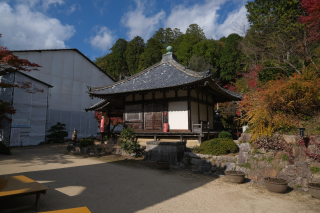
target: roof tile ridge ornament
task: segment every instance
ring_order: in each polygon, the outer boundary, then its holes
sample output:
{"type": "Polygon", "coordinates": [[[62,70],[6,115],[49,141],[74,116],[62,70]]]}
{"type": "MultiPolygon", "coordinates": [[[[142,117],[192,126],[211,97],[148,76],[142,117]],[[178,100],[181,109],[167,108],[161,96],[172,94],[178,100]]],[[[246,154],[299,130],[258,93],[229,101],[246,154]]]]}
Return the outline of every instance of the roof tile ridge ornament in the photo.
{"type": "Polygon", "coordinates": [[[173,48],[170,46],[168,46],[167,49],[168,52],[162,56],[162,63],[168,63],[168,62],[176,68],[186,74],[192,77],[201,78],[203,78],[211,76],[211,73],[209,69],[202,72],[198,72],[191,70],[184,66],[179,63],[176,56],[173,53],[173,48]]]}
{"type": "Polygon", "coordinates": [[[116,86],[131,80],[143,74],[144,74],[154,68],[161,65],[162,64],[163,64],[162,60],[161,62],[159,62],[141,71],[140,72],[128,77],[128,78],[121,80],[113,84],[100,87],[91,87],[89,92],[93,91],[97,91],[102,90],[113,87],[114,86],[116,86]]]}

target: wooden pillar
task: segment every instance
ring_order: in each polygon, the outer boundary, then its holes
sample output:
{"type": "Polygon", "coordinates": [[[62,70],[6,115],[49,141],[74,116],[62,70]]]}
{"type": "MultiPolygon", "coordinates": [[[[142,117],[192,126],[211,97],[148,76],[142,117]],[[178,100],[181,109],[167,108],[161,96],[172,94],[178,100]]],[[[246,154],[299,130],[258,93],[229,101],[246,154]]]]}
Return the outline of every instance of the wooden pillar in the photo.
{"type": "Polygon", "coordinates": [[[190,89],[186,90],[188,91],[187,93],[188,103],[187,101],[188,107],[188,128],[192,133],[191,118],[191,108],[190,93],[190,89]]]}

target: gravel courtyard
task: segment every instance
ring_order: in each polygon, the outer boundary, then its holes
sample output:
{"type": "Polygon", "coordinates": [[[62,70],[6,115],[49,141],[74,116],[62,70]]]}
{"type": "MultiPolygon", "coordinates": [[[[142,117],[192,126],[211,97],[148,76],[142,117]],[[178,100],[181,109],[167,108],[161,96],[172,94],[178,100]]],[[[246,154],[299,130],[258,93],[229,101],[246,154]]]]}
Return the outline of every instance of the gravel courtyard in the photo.
{"type": "MultiPolygon", "coordinates": [[[[144,166],[134,166],[126,165],[126,160],[107,157],[98,158],[94,157],[85,158],[80,156],[64,154],[67,145],[44,145],[32,147],[16,148],[12,149],[13,155],[9,156],[0,155],[0,175],[24,175],[50,187],[46,195],[42,195],[40,202],[40,211],[49,211],[86,206],[94,213],[151,212],[259,212],[320,212],[320,201],[313,198],[308,194],[294,191],[284,194],[274,194],[261,187],[247,183],[240,185],[226,183],[222,177],[218,179],[201,175],[197,175],[186,172],[173,170],[167,171],[161,171],[144,166]]],[[[21,205],[35,201],[35,195],[17,198],[13,200],[0,200],[1,204],[8,207],[21,205]]],[[[31,208],[28,212],[35,212],[31,208]]]]}

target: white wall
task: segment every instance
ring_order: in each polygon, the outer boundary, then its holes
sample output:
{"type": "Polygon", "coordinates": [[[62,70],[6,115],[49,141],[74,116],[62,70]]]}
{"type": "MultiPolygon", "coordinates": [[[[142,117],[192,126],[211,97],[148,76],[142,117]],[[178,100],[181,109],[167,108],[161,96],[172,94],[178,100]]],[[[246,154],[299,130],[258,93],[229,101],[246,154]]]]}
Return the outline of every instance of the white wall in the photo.
{"type": "Polygon", "coordinates": [[[169,102],[168,105],[168,119],[169,129],[180,130],[188,130],[188,106],[187,101],[183,101],[181,102],[169,102]]]}
{"type": "Polygon", "coordinates": [[[13,52],[13,54],[42,66],[39,70],[28,73],[29,75],[54,86],[51,90],[49,101],[47,128],[48,129],[59,121],[63,123],[67,124],[67,130],[70,138],[74,127],[78,130],[78,137],[83,137],[97,134],[97,123],[93,116],[95,112],[85,112],[85,109],[101,100],[96,98],[92,99],[88,95],[86,86],[92,86],[94,87],[108,85],[114,83],[109,77],[92,64],[84,57],[76,51],[72,50],[59,50],[61,51],[21,52],[13,52]]]}

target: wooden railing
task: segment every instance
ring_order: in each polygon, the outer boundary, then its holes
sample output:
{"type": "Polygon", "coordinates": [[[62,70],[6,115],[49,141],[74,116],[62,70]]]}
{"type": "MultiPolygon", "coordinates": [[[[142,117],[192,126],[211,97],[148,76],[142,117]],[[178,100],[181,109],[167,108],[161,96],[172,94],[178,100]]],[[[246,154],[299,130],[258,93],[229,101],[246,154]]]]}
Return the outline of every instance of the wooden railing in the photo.
{"type": "Polygon", "coordinates": [[[194,124],[192,121],[192,132],[194,133],[198,133],[202,134],[204,132],[209,132],[209,122],[205,121],[201,121],[200,124],[194,124]]]}

